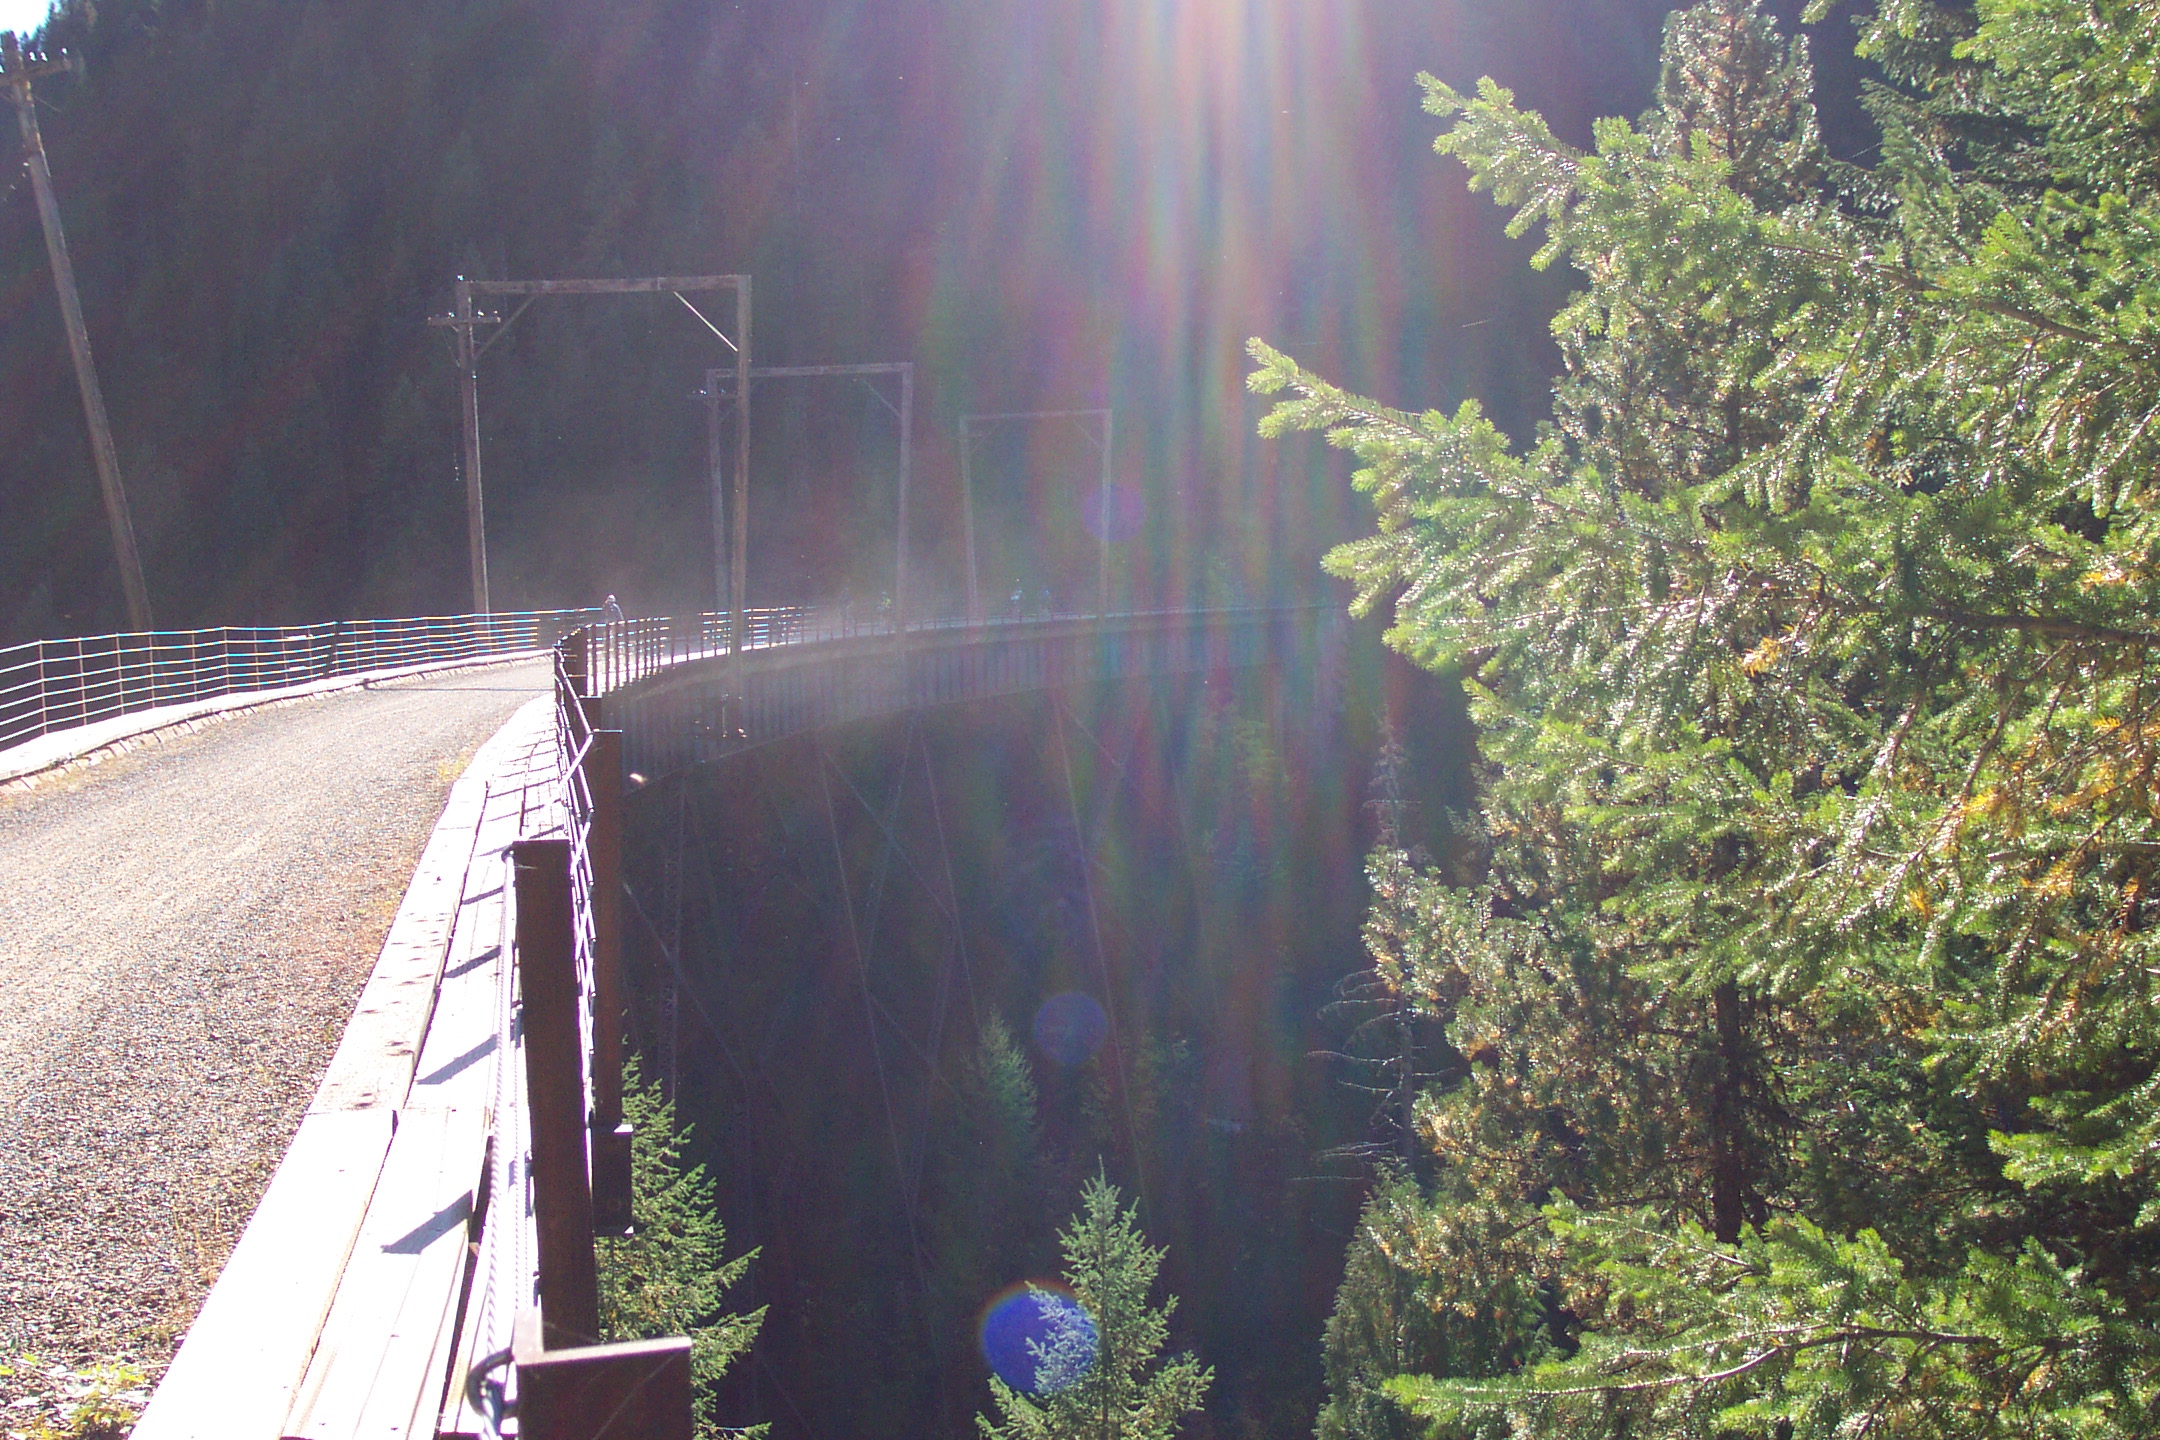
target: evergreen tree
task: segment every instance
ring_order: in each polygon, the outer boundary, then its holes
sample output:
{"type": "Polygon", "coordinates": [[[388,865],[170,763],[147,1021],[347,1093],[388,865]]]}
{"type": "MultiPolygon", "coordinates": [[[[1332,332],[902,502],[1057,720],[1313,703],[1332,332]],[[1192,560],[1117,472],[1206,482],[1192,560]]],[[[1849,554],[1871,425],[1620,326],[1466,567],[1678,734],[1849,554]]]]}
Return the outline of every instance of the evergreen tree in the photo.
{"type": "Polygon", "coordinates": [[[763,1319],[763,1308],[746,1315],[721,1315],[721,1296],[743,1278],[757,1251],[726,1261],[724,1226],[715,1211],[714,1184],[702,1165],[685,1165],[682,1152],[689,1130],[676,1124],[673,1104],[662,1097],[657,1084],[642,1081],[634,1057],[625,1066],[623,1112],[632,1127],[632,1235],[600,1237],[596,1241],[602,1337],[609,1342],[689,1334],[697,1434],[708,1439],[724,1433],[714,1420],[712,1388],[755,1339],[763,1319]]]}
{"type": "Polygon", "coordinates": [[[974,1054],[965,1062],[936,1130],[929,1225],[937,1262],[932,1277],[949,1334],[965,1334],[967,1316],[1012,1275],[1047,1259],[1050,1219],[1044,1204],[1045,1173],[1039,1149],[1037,1084],[1025,1053],[1002,1018],[993,1014],[982,1024],[974,1054]]]}
{"type": "Polygon", "coordinates": [[[1462,1065],[1444,1041],[1426,1046],[1439,1070],[1420,1070],[1420,1010],[1411,969],[1404,962],[1406,948],[1416,946],[1423,931],[1416,913],[1402,907],[1415,893],[1418,870],[1433,863],[1423,846],[1404,849],[1404,822],[1411,804],[1406,793],[1407,752],[1390,725],[1383,725],[1369,807],[1376,821],[1375,847],[1366,874],[1374,896],[1364,924],[1364,939],[1374,964],[1337,982],[1337,999],[1325,1012],[1351,1021],[1345,1051],[1329,1056],[1351,1069],[1350,1087],[1373,1097],[1372,1138],[1337,1147],[1331,1157],[1393,1159],[1409,1174],[1416,1174],[1419,1160],[1414,1104],[1422,1085],[1462,1065]]]}
{"type": "MultiPolygon", "coordinates": [[[[1385,1387],[1398,1376],[1415,1369],[1438,1369],[1451,1373],[1480,1373],[1499,1361],[1488,1345],[1466,1354],[1450,1350],[1450,1340],[1472,1339],[1444,1327],[1404,1256],[1421,1226],[1424,1207],[1417,1186],[1399,1174],[1384,1174],[1361,1214],[1358,1231],[1348,1248],[1336,1306],[1324,1333],[1323,1350],[1328,1396],[1315,1425],[1318,1440],[1413,1440],[1426,1426],[1395,1403],[1385,1387]]],[[[1512,1333],[1505,1321],[1493,1327],[1488,1316],[1488,1330],[1512,1333]]]]}
{"type": "Polygon", "coordinates": [[[975,1051],[963,1066],[934,1133],[927,1211],[930,1246],[936,1262],[929,1271],[934,1333],[943,1337],[941,1364],[949,1381],[940,1392],[952,1412],[945,1417],[950,1427],[966,1427],[970,1413],[967,1396],[978,1366],[973,1319],[986,1298],[1018,1274],[1036,1272],[1049,1261],[1050,1212],[1044,1198],[1048,1178],[1039,1148],[1037,1084],[1025,1052],[1002,1017],[993,1013],[981,1026],[975,1051]]]}
{"type": "Polygon", "coordinates": [[[2160,204],[2151,181],[2160,20],[2148,7],[2066,0],[1887,1],[1861,27],[1891,81],[1868,98],[1885,140],[1872,168],[1828,163],[1814,135],[1806,54],[1748,0],[1709,0],[1670,21],[1657,105],[1638,122],[1600,121],[1592,151],[1572,149],[1489,79],[1470,97],[1423,77],[1449,153],[1586,282],[1554,324],[1566,365],[1550,424],[1518,448],[1477,409],[1411,415],[1337,390],[1256,341],[1256,390],[1293,392],[1263,428],[1320,430],[1358,457],[1380,530],[1330,558],[1365,608],[1394,603],[1393,645],[1465,676],[1482,736],[1484,876],[1467,888],[1393,867],[1375,965],[1447,1028],[1471,1075],[1423,1098],[1417,1122],[1438,1174],[1424,1193],[1388,1192],[1359,1240],[1329,1343],[1339,1434],[1391,1434],[1365,1401],[1379,1382],[1438,1434],[2127,1435],[2152,1432],[2160,1386],[2153,1154],[2160,1131],[2160,1036],[2152,1028],[2155,723],[2149,668],[2160,551],[2154,480],[2160,433],[2160,204]],[[1398,1363],[1372,1343],[1404,1286],[1434,1319],[1398,1363]]]}
{"type": "Polygon", "coordinates": [[[1169,1440],[1182,1417],[1199,1409],[1214,1373],[1185,1354],[1158,1365],[1176,1298],[1153,1307],[1148,1298],[1165,1252],[1148,1247],[1130,1208],[1121,1207],[1118,1189],[1099,1176],[1085,1187],[1080,1213],[1060,1236],[1066,1262],[1065,1275],[1085,1316],[1068,1307],[1044,1307],[1054,1319],[1049,1339],[1029,1344],[1038,1361],[1036,1394],[1022,1394],[993,1374],[989,1384],[1001,1419],[977,1418],[983,1440],[1169,1440]]]}

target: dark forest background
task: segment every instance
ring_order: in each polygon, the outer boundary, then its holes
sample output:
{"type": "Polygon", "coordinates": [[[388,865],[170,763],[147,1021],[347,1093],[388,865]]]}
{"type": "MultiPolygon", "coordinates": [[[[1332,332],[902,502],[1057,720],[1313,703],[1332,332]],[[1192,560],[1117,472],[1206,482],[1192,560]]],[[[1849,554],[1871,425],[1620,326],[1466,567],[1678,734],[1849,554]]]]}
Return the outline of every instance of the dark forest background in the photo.
{"type": "MultiPolygon", "coordinates": [[[[692,1127],[690,1150],[714,1175],[730,1253],[759,1252],[728,1306],[766,1311],[758,1341],[718,1396],[725,1424],[771,1423],[775,1438],[972,1435],[990,1394],[978,1330],[986,1308],[1020,1282],[1056,1279],[1057,1236],[1098,1167],[1136,1204],[1150,1242],[1168,1247],[1160,1287],[1178,1298],[1170,1349],[1192,1351],[1217,1374],[1205,1411],[1180,1429],[1193,1439],[1306,1433],[1323,1397],[1320,1338],[1366,1189],[1371,1148],[1392,1142],[1384,1088],[1353,975],[1369,964],[1358,937],[1368,898],[1358,862],[1374,828],[1367,781],[1390,734],[1401,743],[1403,840],[1440,851],[1471,797],[1468,724],[1460,694],[1337,621],[1318,642],[1265,667],[1015,696],[792,740],[647,786],[630,804],[632,1041],[692,1127]],[[1080,995],[1103,1005],[1107,1025],[1088,1046],[1037,1017],[1080,995]],[[1011,1038],[1002,1067],[983,1042],[994,1026],[1011,1038]]],[[[1446,1067],[1446,1043],[1434,1030],[1421,1064],[1446,1067]]]]}
{"type": "MultiPolygon", "coordinates": [[[[1493,72],[1578,141],[1594,115],[1639,111],[1649,94],[1663,9],[1655,0],[1316,0],[1165,6],[1150,0],[820,0],[735,4],[697,0],[65,0],[44,35],[86,61],[86,77],[40,87],[41,113],[160,625],[247,623],[464,609],[467,595],[449,337],[422,322],[448,308],[452,278],[750,271],[757,285],[756,358],[765,364],[911,359],[919,364],[915,542],[935,591],[950,597],[958,574],[954,421],[961,411],[1108,404],[1118,409],[1119,585],[1140,599],[1171,602],[1316,592],[1316,555],[1356,526],[1351,502],[1318,450],[1254,442],[1240,342],[1263,333],[1353,387],[1417,409],[1476,395],[1518,433],[1542,407],[1555,356],[1544,326],[1567,277],[1531,274],[1497,213],[1432,154],[1410,75],[1425,66],[1458,83],[1493,72]]],[[[612,588],[637,611],[711,604],[699,374],[725,353],[671,298],[537,305],[484,363],[489,529],[497,607],[584,604],[612,588]]],[[[119,623],[116,582],[27,182],[17,173],[0,213],[0,640],[92,631],[119,623]]],[[[809,600],[888,585],[893,427],[859,386],[760,387],[751,576],[753,604],[809,600]]],[[[1067,588],[1091,558],[1068,497],[1094,470],[1073,436],[1003,436],[983,459],[987,546],[1029,583],[1067,588]]]]}

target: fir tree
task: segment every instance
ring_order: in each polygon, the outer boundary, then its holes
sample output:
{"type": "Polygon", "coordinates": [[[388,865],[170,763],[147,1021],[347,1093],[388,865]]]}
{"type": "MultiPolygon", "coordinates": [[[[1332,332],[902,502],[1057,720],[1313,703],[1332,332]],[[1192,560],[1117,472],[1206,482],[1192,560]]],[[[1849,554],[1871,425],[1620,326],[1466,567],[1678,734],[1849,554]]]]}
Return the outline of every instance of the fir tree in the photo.
{"type": "Polygon", "coordinates": [[[1380,530],[1330,558],[1366,608],[1393,602],[1391,644],[1466,676],[1486,758],[1482,881],[1396,875],[1376,950],[1472,1065],[1467,1079],[1424,1096],[1417,1122],[1438,1174],[1425,1193],[1394,1193],[1346,1282],[1329,1354],[1342,1433],[1388,1434],[1365,1402],[1387,1361],[1370,1338],[1405,1287],[1435,1320],[1386,1388],[1439,1434],[2124,1435],[2151,1433],[2160,1392],[2154,1142],[2160,1139],[2160,1039],[2151,1022],[2156,821],[2151,617],[2159,594],[2160,203],[2150,182],[2160,24],[2148,7],[2063,0],[1891,1],[1862,21],[1863,44],[1893,80],[1869,97],[1885,141],[1871,169],[1828,164],[1815,141],[1805,54],[1747,0],[1711,0],[1672,19],[1657,106],[1637,123],[1606,119],[1577,151],[1489,79],[1468,97],[1426,76],[1427,107],[1451,123],[1438,142],[1586,283],[1554,323],[1566,366],[1549,426],[1518,448],[1476,409],[1413,415],[1343,393],[1257,342],[1255,389],[1292,391],[1265,429],[1317,429],[1357,455],[1380,530]]]}
{"type": "Polygon", "coordinates": [[[1036,1394],[1022,1394],[993,1374],[990,1384],[1000,1420],[977,1417],[983,1440],[1169,1440],[1183,1417],[1199,1409],[1214,1374],[1186,1354],[1158,1364],[1176,1298],[1151,1306],[1148,1298],[1165,1252],[1148,1247],[1131,1209],[1121,1207],[1118,1189],[1099,1176],[1085,1187],[1080,1213],[1060,1236],[1066,1263],[1065,1277],[1086,1317],[1056,1306],[1048,1312],[1063,1319],[1047,1341],[1030,1344],[1038,1362],[1036,1394]]]}
{"type": "Polygon", "coordinates": [[[950,1426],[966,1427],[970,1414],[968,1394],[977,1370],[974,1317],[986,1298],[1015,1275],[1037,1271],[1049,1261],[1050,1212],[1045,1197],[1048,1179],[1039,1146],[1037,1084],[1025,1052],[1002,1017],[994,1013],[981,1024],[975,1051],[963,1066],[935,1129],[927,1206],[929,1242],[936,1263],[929,1269],[934,1332],[943,1338],[941,1362],[947,1381],[940,1393],[951,1412],[945,1418],[950,1426]]]}
{"type": "MultiPolygon", "coordinates": [[[[1425,1207],[1417,1186],[1400,1174],[1384,1174],[1361,1214],[1358,1230],[1348,1247],[1336,1305],[1322,1337],[1328,1396],[1315,1425],[1317,1440],[1412,1440],[1426,1425],[1394,1402],[1386,1386],[1408,1370],[1438,1369],[1448,1373],[1485,1373],[1503,1361],[1494,1341],[1507,1342],[1518,1328],[1489,1308],[1482,1331],[1448,1323],[1427,1302],[1430,1293],[1404,1259],[1423,1226],[1425,1207]]],[[[1534,1304],[1534,1295],[1518,1297],[1526,1305],[1534,1304]]]]}
{"type": "Polygon", "coordinates": [[[1004,1020],[994,1013],[982,1024],[975,1052],[966,1062],[937,1131],[931,1208],[932,1245],[938,1261],[933,1276],[952,1334],[966,1332],[965,1316],[1012,1273],[1049,1256],[1045,1238],[1051,1222],[1042,1202],[1046,1179],[1039,1150],[1037,1085],[1027,1057],[1004,1020]]]}
{"type": "Polygon", "coordinates": [[[715,1211],[714,1184],[701,1165],[685,1165],[682,1152],[689,1130],[676,1124],[673,1104],[662,1097],[657,1084],[642,1081],[634,1057],[625,1066],[623,1112],[632,1127],[633,1232],[629,1237],[601,1236],[596,1241],[602,1338],[614,1341],[688,1334],[692,1339],[692,1373],[697,1434],[710,1438],[725,1433],[714,1420],[712,1388],[755,1339],[765,1314],[762,1308],[747,1315],[721,1315],[721,1296],[743,1278],[757,1251],[725,1260],[725,1230],[715,1211]]]}

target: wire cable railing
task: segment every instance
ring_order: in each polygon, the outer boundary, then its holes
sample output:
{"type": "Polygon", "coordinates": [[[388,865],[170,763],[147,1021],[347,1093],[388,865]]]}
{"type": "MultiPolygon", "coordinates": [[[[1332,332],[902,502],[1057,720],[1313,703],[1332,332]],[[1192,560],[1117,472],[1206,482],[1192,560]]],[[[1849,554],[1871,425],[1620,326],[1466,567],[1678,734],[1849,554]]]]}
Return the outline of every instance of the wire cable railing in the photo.
{"type": "MultiPolygon", "coordinates": [[[[602,697],[683,661],[718,657],[731,652],[728,612],[706,612],[698,615],[633,619],[596,623],[565,636],[580,692],[589,697],[602,697]]],[[[842,602],[815,606],[754,608],[744,611],[743,650],[754,651],[803,643],[890,637],[901,634],[889,606],[842,602]]],[[[1023,610],[1016,603],[1011,613],[971,619],[960,613],[910,614],[903,631],[908,635],[965,630],[980,632],[1049,621],[1100,621],[1107,618],[1092,611],[1059,611],[1043,606],[1023,610]]],[[[1185,611],[1145,611],[1137,614],[1181,614],[1185,611]]]]}
{"type": "Polygon", "coordinates": [[[298,626],[234,627],[101,635],[0,646],[0,750],[59,731],[75,729],[130,714],[371,672],[547,651],[566,633],[601,618],[597,610],[584,609],[325,622],[298,626]]]}
{"type": "MultiPolygon", "coordinates": [[[[672,663],[728,653],[732,627],[725,610],[667,619],[607,620],[601,611],[581,609],[323,622],[303,625],[131,632],[35,641],[0,647],[0,751],[43,736],[161,708],[272,691],[358,674],[546,651],[575,630],[587,629],[593,693],[605,693],[672,663]]],[[[744,611],[742,647],[751,650],[809,641],[859,638],[894,634],[894,619],[887,605],[845,603],[759,608],[744,611]]],[[[967,624],[961,617],[910,617],[907,630],[934,630],[967,624]]]]}

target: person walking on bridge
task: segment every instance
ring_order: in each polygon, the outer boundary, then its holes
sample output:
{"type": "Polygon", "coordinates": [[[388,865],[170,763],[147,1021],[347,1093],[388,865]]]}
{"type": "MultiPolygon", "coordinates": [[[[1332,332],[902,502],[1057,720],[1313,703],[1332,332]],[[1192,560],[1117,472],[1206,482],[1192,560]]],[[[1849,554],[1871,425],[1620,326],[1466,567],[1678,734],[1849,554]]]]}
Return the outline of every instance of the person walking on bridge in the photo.
{"type": "Polygon", "coordinates": [[[602,609],[604,623],[612,625],[624,623],[627,618],[614,593],[608,593],[605,598],[602,609]]]}

